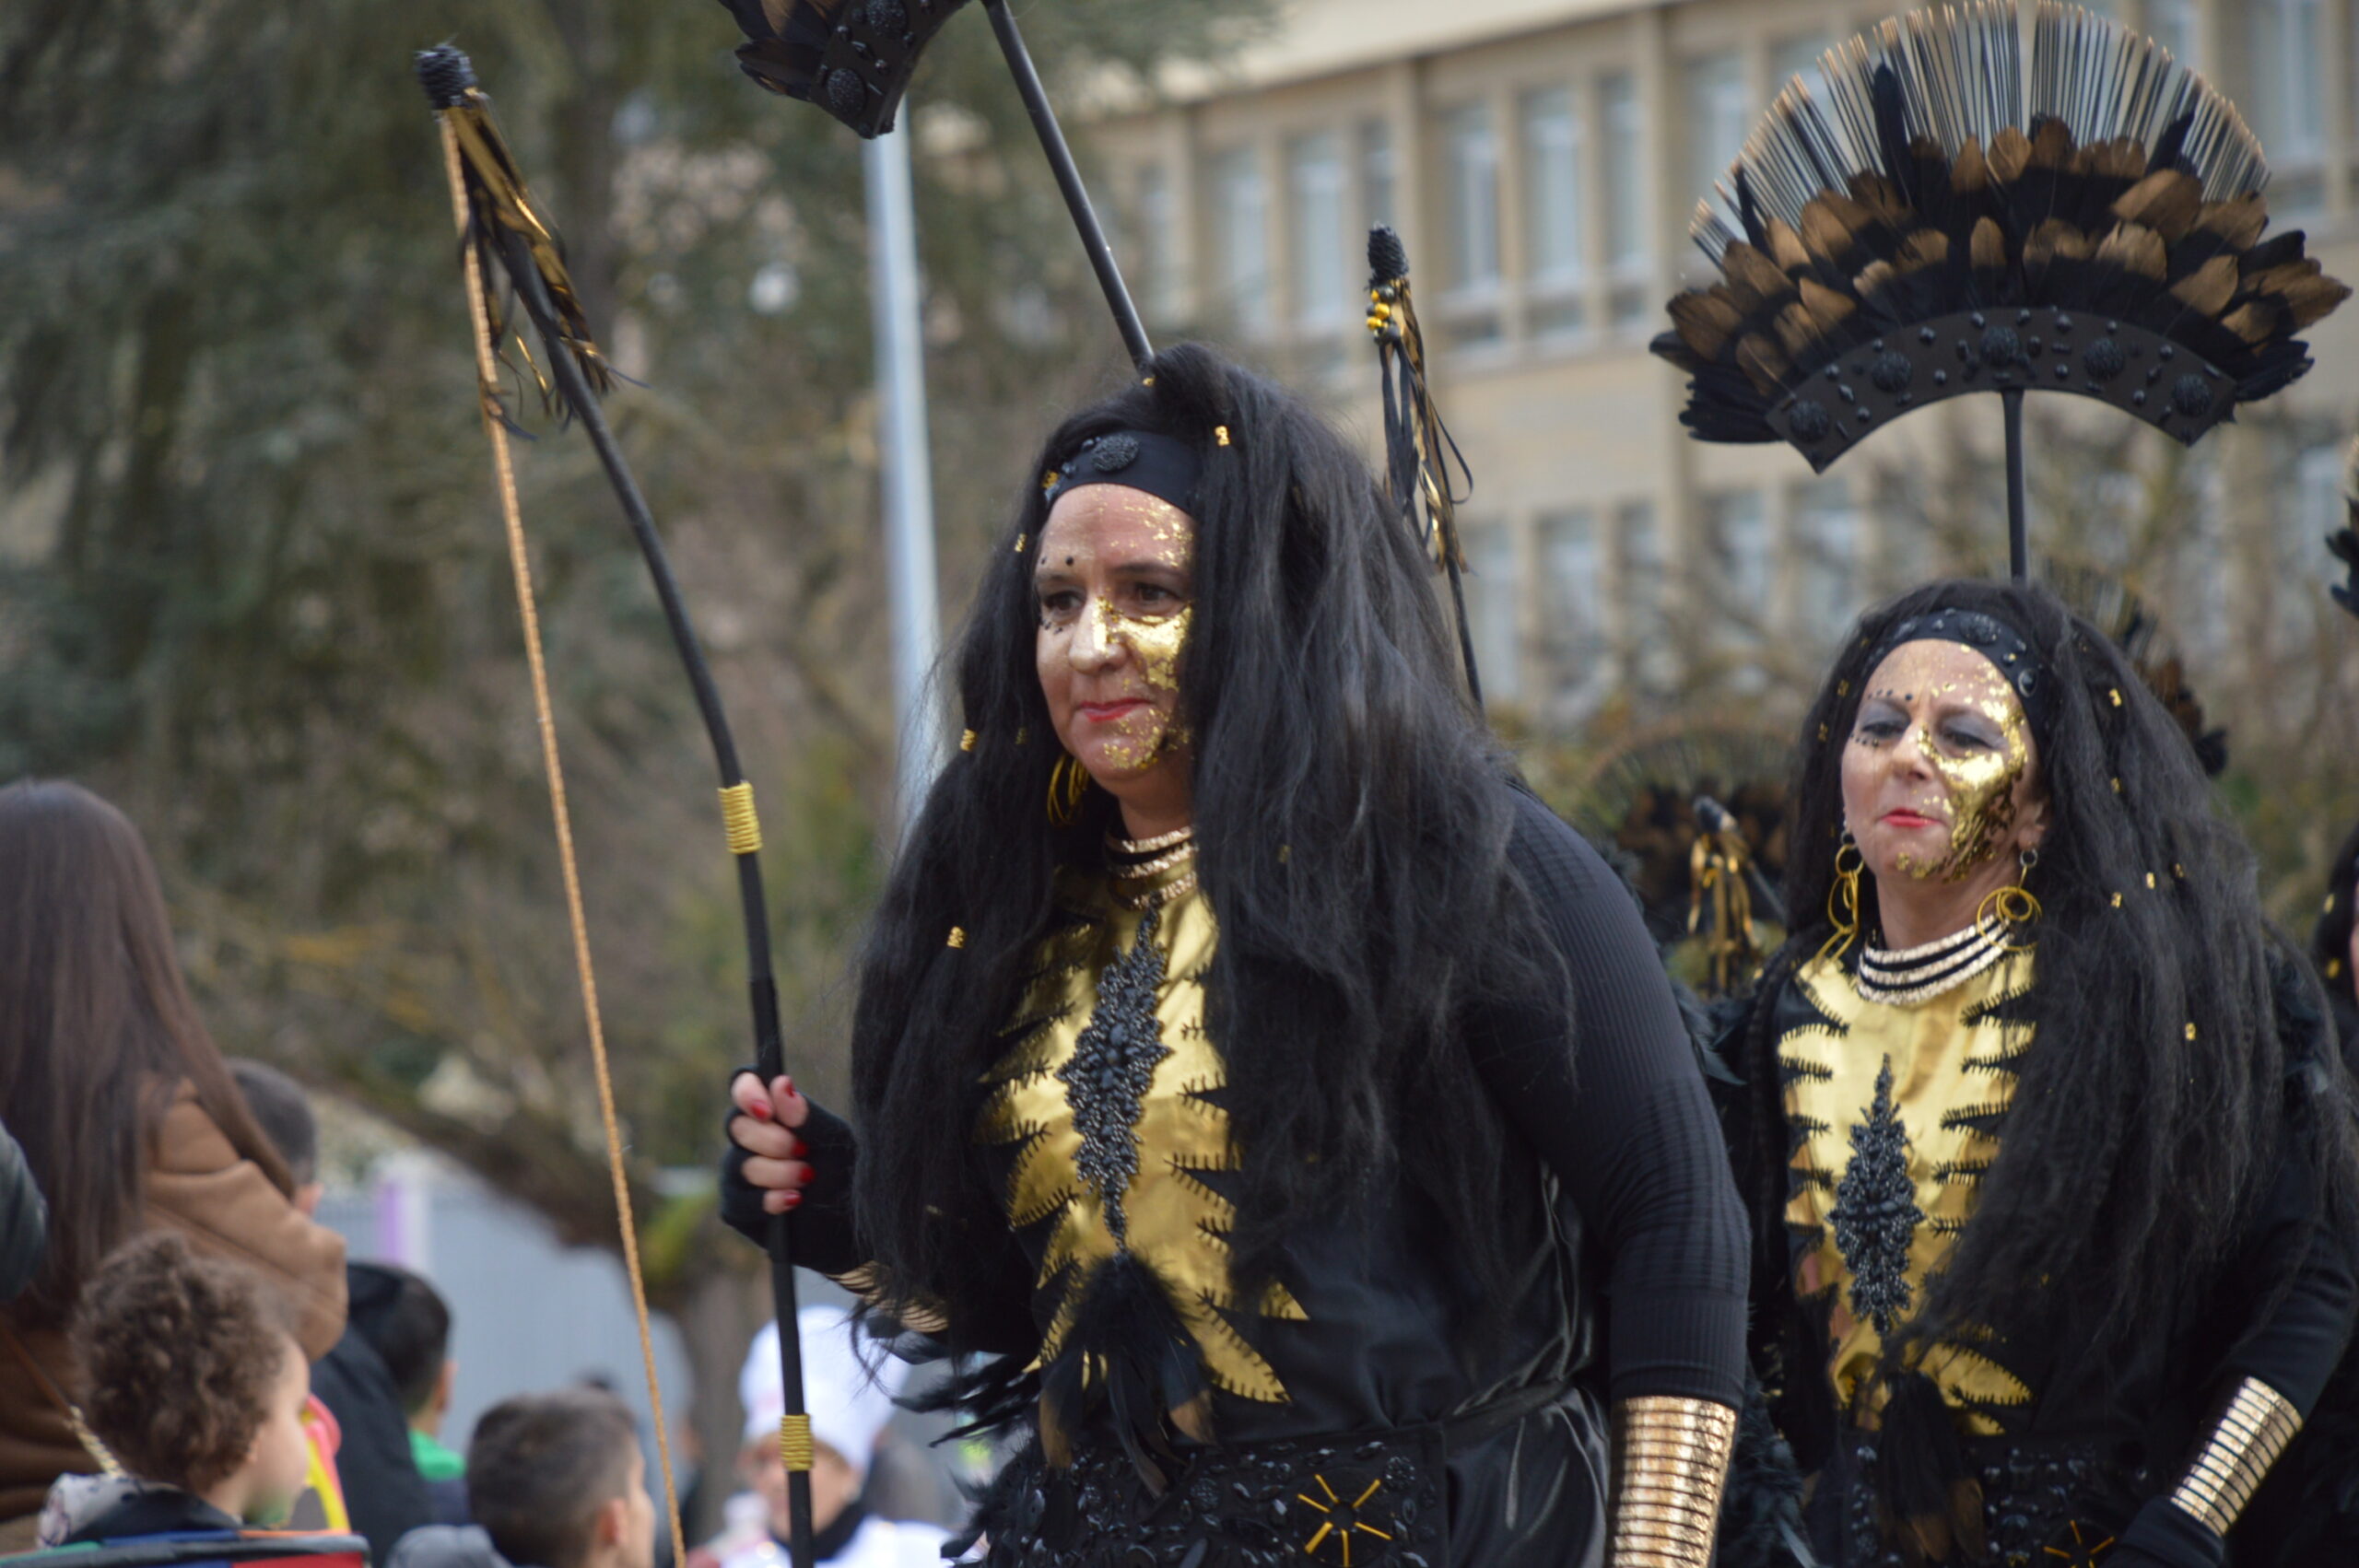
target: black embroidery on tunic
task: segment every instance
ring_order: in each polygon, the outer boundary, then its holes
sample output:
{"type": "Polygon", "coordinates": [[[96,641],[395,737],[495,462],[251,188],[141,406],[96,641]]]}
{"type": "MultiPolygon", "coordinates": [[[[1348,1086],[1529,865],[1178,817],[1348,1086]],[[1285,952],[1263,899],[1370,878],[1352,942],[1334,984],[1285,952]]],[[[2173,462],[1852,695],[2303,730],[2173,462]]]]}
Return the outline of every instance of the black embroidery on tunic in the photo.
{"type": "Polygon", "coordinates": [[[1913,1293],[1907,1274],[1914,1232],[1925,1215],[1917,1203],[1907,1164],[1908,1134],[1892,1102],[1893,1069],[1887,1055],[1877,1078],[1873,1101],[1863,1122],[1852,1125],[1848,1136],[1853,1153],[1837,1190],[1837,1200],[1830,1212],[1837,1246],[1853,1277],[1848,1296],[1854,1313],[1870,1320],[1881,1337],[1907,1314],[1913,1293]]]}
{"type": "Polygon", "coordinates": [[[1111,963],[1098,978],[1094,1015],[1078,1036],[1070,1060],[1055,1073],[1067,1086],[1067,1097],[1082,1142],[1074,1168],[1100,1197],[1109,1231],[1119,1246],[1128,1246],[1122,1197],[1138,1166],[1139,1149],[1135,1127],[1156,1065],[1170,1052],[1163,1041],[1156,1007],[1167,970],[1167,954],[1156,939],[1160,907],[1145,912],[1131,951],[1111,963]]]}

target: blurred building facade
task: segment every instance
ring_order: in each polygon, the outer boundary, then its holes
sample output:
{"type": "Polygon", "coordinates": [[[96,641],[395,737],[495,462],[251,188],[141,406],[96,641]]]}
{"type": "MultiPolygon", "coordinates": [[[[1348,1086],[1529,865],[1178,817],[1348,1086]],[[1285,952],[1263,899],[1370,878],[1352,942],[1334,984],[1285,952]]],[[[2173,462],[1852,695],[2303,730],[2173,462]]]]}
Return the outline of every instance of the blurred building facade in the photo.
{"type": "MultiPolygon", "coordinates": [[[[1831,46],[1902,6],[1871,0],[1292,0],[1276,32],[1223,70],[1169,82],[1158,105],[1102,117],[1090,140],[1109,178],[1121,249],[1152,328],[1208,334],[1329,400],[1374,439],[1373,360],[1362,325],[1367,226],[1390,222],[1406,240],[1444,408],[1477,476],[1465,518],[1479,653],[1493,696],[1544,729],[1579,725],[1613,701],[1639,711],[1715,692],[1740,702],[1802,678],[1851,616],[1879,595],[1939,569],[2003,565],[1997,399],[1965,399],[1919,413],[1822,478],[1785,447],[1724,448],[1693,443],[1678,422],[1684,380],[1646,351],[1672,293],[1707,275],[1686,224],[1777,90],[1831,46]]],[[[2359,408],[2359,310],[2346,310],[2310,334],[2319,367],[2293,391],[2180,462],[2165,439],[2099,408],[2034,408],[2035,482],[2043,443],[2119,442],[2111,473],[2035,496],[2036,547],[2059,543],[2049,511],[2070,511],[2072,554],[2132,576],[2170,614],[2189,654],[2217,667],[2265,658],[2288,621],[2321,614],[2319,535],[2340,521],[2336,447],[2359,408]],[[2157,489],[2184,492],[2185,537],[2152,550],[2157,489]]],[[[2359,275],[2359,0],[2113,0],[2095,7],[2151,34],[2220,84],[2245,111],[2271,157],[2274,223],[2306,228],[2330,274],[2359,275]]]]}

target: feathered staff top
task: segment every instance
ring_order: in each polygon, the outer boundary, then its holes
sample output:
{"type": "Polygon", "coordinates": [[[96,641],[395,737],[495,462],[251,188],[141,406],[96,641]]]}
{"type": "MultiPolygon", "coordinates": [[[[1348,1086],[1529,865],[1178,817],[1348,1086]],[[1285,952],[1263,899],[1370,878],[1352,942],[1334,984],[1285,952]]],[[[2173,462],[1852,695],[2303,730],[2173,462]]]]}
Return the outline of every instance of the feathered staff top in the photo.
{"type": "Polygon", "coordinates": [[[2026,52],[2015,0],[1978,0],[1886,21],[1824,55],[1825,105],[1797,79],[1779,95],[1718,191],[1721,205],[1700,202],[1690,232],[1723,276],[1671,302],[1674,327],[1651,347],[1694,377],[1684,421],[1702,440],[1790,442],[1821,472],[1881,425],[1914,408],[1967,392],[2041,388],[2100,398],[2188,442],[2305,373],[2311,361],[2298,334],[2351,294],[2306,254],[2300,230],[2268,237],[2261,146],[2226,98],[2151,41],[2079,7],[2040,0],[2026,52]]]}

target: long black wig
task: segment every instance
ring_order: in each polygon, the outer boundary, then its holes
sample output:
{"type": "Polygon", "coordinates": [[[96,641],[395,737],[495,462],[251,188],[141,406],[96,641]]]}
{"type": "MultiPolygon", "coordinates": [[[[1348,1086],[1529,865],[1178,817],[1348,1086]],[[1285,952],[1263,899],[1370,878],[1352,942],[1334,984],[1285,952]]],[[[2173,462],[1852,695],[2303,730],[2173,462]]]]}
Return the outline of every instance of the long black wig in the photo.
{"type": "Polygon", "coordinates": [[[937,778],[895,867],[861,961],[852,1073],[862,1133],[855,1217],[885,1292],[885,1308],[944,1308],[957,1350],[961,1324],[989,1321],[1007,1279],[1008,1223],[969,1149],[983,1073],[1052,913],[1052,878],[1061,866],[1100,866],[1115,803],[1093,787],[1072,826],[1052,826],[1044,810],[1052,767],[1062,755],[1035,670],[1034,554],[1047,514],[1039,479],[1089,437],[1124,427],[1164,434],[1199,451],[1192,627],[1180,669],[1180,720],[1193,738],[1192,798],[1201,880],[1221,932],[1206,987],[1207,1027],[1227,1063],[1231,1121],[1240,1150],[1233,1263],[1241,1283],[1269,1277],[1289,1219],[1405,1169],[1438,1201],[1478,1276],[1506,1275],[1497,1213],[1508,1169],[1493,1108],[1452,1033],[1459,1008],[1476,994],[1564,979],[1507,856],[1512,810],[1502,764],[1463,692],[1428,566],[1359,456],[1305,403],[1194,345],[1157,355],[1145,380],[1068,417],[1042,446],[950,661],[971,743],[937,778]]]}
{"type": "MultiPolygon", "coordinates": [[[[1887,1348],[1887,1369],[1908,1363],[1925,1347],[2022,1328],[2037,1339],[2061,1308],[2091,1336],[2086,1352],[2105,1356],[2148,1329],[2154,1313],[2216,1277],[2289,1146],[2307,1162],[2327,1223],[2346,1230],[2359,1214],[2359,1171],[2341,1074],[2306,1075],[2331,1105],[2290,1112],[2282,1010],[2317,1021],[2318,1000],[2287,939],[2271,930],[2258,903],[2253,856],[2217,802],[2189,738],[2110,640],[2038,586],[1962,579],[1927,584],[1865,614],[1804,719],[1785,897],[1798,925],[1783,958],[1789,965],[1817,951],[1832,929],[1826,912],[1843,819],[1841,762],[1877,649],[1899,620],[1946,606],[1985,612],[2021,630],[2048,667],[2054,711],[2033,729],[2051,822],[2026,884],[2044,907],[2036,928],[2036,979],[2026,1004],[2035,1033],[1976,1211],[1909,1328],[1887,1348]]],[[[1778,1090],[1774,1039],[1757,1028],[1749,1043],[1752,1088],[1773,1126],[1778,1090]]],[[[1784,1158],[1759,1159],[1758,1214],[1784,1209],[1784,1158]]],[[[1873,877],[1860,877],[1861,930],[1877,926],[1873,877]]]]}
{"type": "Polygon", "coordinates": [[[2309,952],[2313,962],[2327,983],[2336,1016],[2345,1035],[2342,1044],[2347,1059],[2359,1060],[2359,973],[2354,973],[2348,954],[2354,924],[2355,891],[2359,891],[2359,825],[2353,825],[2330,864],[2321,911],[2313,928],[2309,952]]]}

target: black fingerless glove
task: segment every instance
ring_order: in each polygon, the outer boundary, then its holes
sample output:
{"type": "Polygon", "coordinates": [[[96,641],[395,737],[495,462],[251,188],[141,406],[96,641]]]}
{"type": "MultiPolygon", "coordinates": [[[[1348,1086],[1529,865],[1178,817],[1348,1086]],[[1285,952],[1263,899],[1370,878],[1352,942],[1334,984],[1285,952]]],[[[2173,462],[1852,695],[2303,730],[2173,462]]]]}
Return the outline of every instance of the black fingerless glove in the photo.
{"type": "MultiPolygon", "coordinates": [[[[812,1100],[804,1125],[792,1130],[805,1147],[802,1158],[813,1170],[799,1206],[788,1211],[796,1263],[831,1275],[848,1272],[864,1261],[853,1241],[851,1219],[858,1141],[850,1124],[812,1100]]],[[[764,1190],[748,1182],[743,1171],[749,1153],[727,1139],[727,1124],[743,1112],[732,1102],[723,1115],[724,1153],[719,1167],[719,1212],[724,1223],[758,1246],[766,1246],[770,1216],[763,1208],[764,1190]]]]}

